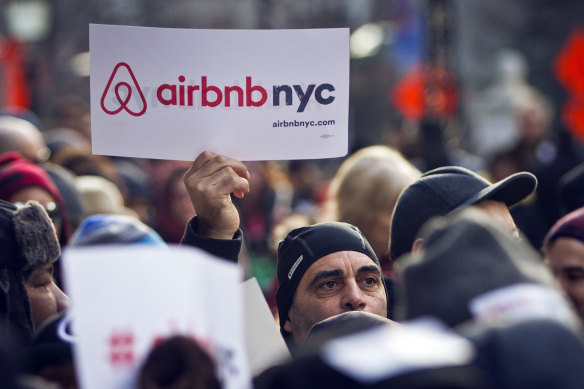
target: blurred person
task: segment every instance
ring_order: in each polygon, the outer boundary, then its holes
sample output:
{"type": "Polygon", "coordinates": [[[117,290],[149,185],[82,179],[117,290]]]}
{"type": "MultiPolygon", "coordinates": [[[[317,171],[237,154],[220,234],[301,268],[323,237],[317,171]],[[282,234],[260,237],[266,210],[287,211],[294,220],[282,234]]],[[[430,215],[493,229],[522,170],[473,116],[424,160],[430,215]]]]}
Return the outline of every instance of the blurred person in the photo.
{"type": "Polygon", "coordinates": [[[90,141],[78,132],[69,128],[62,127],[50,129],[44,132],[45,142],[50,151],[50,161],[57,164],[61,164],[68,156],[77,153],[91,154],[91,145],[90,141]]]}
{"type": "MultiPolygon", "coordinates": [[[[79,224],[82,214],[82,206],[71,179],[71,173],[57,164],[50,161],[51,152],[47,146],[42,132],[37,121],[26,120],[21,117],[6,115],[0,117],[0,154],[11,152],[17,152],[25,158],[40,167],[48,173],[61,194],[66,199],[65,204],[69,218],[69,222],[72,223],[72,229],[79,224]]],[[[67,234],[60,234],[60,238],[61,244],[65,244],[68,238],[67,234]]]]}
{"type": "Polygon", "coordinates": [[[53,273],[53,265],[60,255],[60,249],[54,228],[44,208],[37,201],[30,201],[19,207],[5,201],[0,200],[0,247],[3,253],[0,265],[2,269],[0,273],[1,316],[18,332],[10,335],[20,337],[25,342],[30,342],[35,332],[47,319],[68,307],[69,299],[54,282],[53,273]]]}
{"type": "Polygon", "coordinates": [[[68,213],[62,196],[58,189],[50,177],[43,169],[23,158],[18,153],[10,152],[0,156],[0,199],[13,203],[23,203],[29,200],[33,200],[37,201],[45,207],[55,226],[60,242],[64,244],[71,234],[71,227],[69,221],[68,213]]]}
{"type": "Polygon", "coordinates": [[[152,224],[152,217],[154,210],[154,196],[151,178],[147,174],[139,163],[123,160],[114,161],[118,170],[118,174],[126,189],[125,198],[125,202],[126,206],[134,211],[139,219],[143,222],[150,225],[152,224]]]}
{"type": "Polygon", "coordinates": [[[133,211],[125,206],[123,195],[116,184],[101,176],[93,175],[84,175],[75,177],[75,185],[80,195],[85,212],[85,216],[100,214],[111,214],[136,215],[133,211]]]}
{"type": "Polygon", "coordinates": [[[255,189],[243,199],[236,199],[236,205],[240,211],[242,223],[241,227],[246,237],[246,246],[251,255],[255,253],[263,255],[269,252],[269,246],[270,232],[275,223],[279,222],[285,216],[291,212],[292,187],[284,173],[274,161],[248,162],[246,165],[250,174],[250,185],[255,189]]]}
{"type": "MultiPolygon", "coordinates": [[[[298,228],[290,231],[279,245],[277,267],[278,287],[276,298],[281,332],[292,350],[303,344],[312,326],[323,319],[347,311],[364,311],[387,317],[389,311],[386,288],[379,262],[367,240],[356,227],[340,222],[328,222],[298,228]]],[[[250,191],[248,170],[242,162],[209,152],[202,152],[184,176],[184,182],[197,214],[187,225],[182,243],[196,246],[223,258],[236,262],[243,239],[238,212],[231,199],[231,195],[241,199],[250,191]]]]}
{"type": "Polygon", "coordinates": [[[216,372],[216,364],[212,357],[193,339],[183,336],[172,336],[155,345],[149,352],[143,364],[139,370],[136,389],[221,389],[221,384],[216,372]]]}
{"type": "Polygon", "coordinates": [[[178,167],[169,174],[164,184],[160,189],[156,196],[155,218],[153,227],[167,243],[179,243],[183,235],[186,226],[188,222],[196,213],[186,188],[183,182],[183,177],[187,169],[186,168],[178,167]]]}
{"type": "Polygon", "coordinates": [[[549,231],[544,240],[542,248],[546,261],[557,279],[563,291],[573,305],[580,317],[584,320],[584,208],[579,208],[569,213],[558,220],[549,231]]]}
{"type": "Polygon", "coordinates": [[[296,160],[288,162],[287,171],[288,178],[292,186],[292,190],[293,196],[291,202],[291,207],[293,212],[303,214],[312,217],[317,217],[320,212],[319,207],[320,205],[315,198],[315,190],[323,181],[323,176],[321,171],[314,161],[306,160],[296,160]]]}
{"type": "Polygon", "coordinates": [[[115,184],[123,195],[127,192],[123,181],[120,177],[118,169],[113,160],[106,156],[98,155],[94,155],[90,152],[84,151],[69,150],[68,152],[63,152],[58,163],[65,168],[70,171],[76,176],[100,176],[105,178],[115,184]]]}
{"type": "Polygon", "coordinates": [[[404,288],[398,312],[400,320],[410,320],[425,316],[434,316],[452,328],[474,320],[485,325],[494,325],[536,318],[556,319],[570,328],[577,329],[580,323],[563,297],[553,276],[539,254],[528,244],[519,240],[500,223],[483,210],[470,207],[449,215],[432,219],[422,229],[421,235],[426,243],[418,253],[406,255],[398,260],[398,276],[404,288]],[[528,289],[522,295],[518,287],[528,289]]]}
{"type": "Polygon", "coordinates": [[[391,216],[399,195],[404,188],[419,178],[421,174],[419,170],[402,157],[400,153],[386,146],[370,146],[358,151],[345,160],[340,166],[330,185],[329,200],[334,220],[346,222],[359,228],[367,238],[380,261],[387,274],[391,274],[391,264],[388,251],[391,221],[391,216]]]}
{"type": "Polygon", "coordinates": [[[91,140],[90,108],[88,103],[84,99],[79,96],[73,95],[60,96],[56,103],[53,115],[54,123],[54,127],[64,127],[73,129],[83,135],[86,139],[91,140]]]}
{"type": "Polygon", "coordinates": [[[511,235],[519,237],[518,231],[508,208],[517,204],[529,196],[535,189],[537,185],[537,178],[530,173],[524,172],[516,173],[494,184],[471,170],[456,166],[446,166],[426,172],[417,180],[404,189],[399,197],[392,216],[390,243],[390,256],[393,261],[398,260],[402,255],[418,251],[423,247],[424,241],[419,235],[421,227],[430,219],[436,216],[442,216],[469,206],[481,208],[502,224],[511,235]]]}
{"type": "Polygon", "coordinates": [[[158,233],[135,217],[128,215],[106,214],[95,214],[87,217],[75,232],[72,237],[69,244],[71,247],[95,245],[100,244],[151,244],[164,247],[167,246],[158,233]]]}
{"type": "Polygon", "coordinates": [[[45,141],[42,134],[37,127],[24,119],[10,116],[0,116],[0,154],[12,151],[17,151],[25,158],[36,164],[44,163],[50,158],[50,151],[46,145],[45,141]]]}

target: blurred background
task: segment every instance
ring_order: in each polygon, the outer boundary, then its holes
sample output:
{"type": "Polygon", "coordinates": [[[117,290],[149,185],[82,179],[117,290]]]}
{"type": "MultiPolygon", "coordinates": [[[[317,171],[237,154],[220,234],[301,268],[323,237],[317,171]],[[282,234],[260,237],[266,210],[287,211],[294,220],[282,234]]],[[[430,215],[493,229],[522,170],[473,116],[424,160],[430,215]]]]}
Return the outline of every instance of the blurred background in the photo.
{"type": "MultiPolygon", "coordinates": [[[[351,31],[350,154],[372,145],[385,145],[397,150],[421,172],[450,163],[467,167],[495,181],[522,169],[535,173],[540,181],[537,196],[513,215],[536,249],[548,228],[568,207],[561,197],[562,177],[583,162],[581,142],[584,132],[584,2],[575,0],[200,0],[5,0],[1,1],[0,48],[0,104],[4,113],[25,118],[41,130],[51,152],[50,160],[76,176],[96,175],[115,183],[121,195],[120,209],[129,209],[170,243],[179,241],[187,219],[195,213],[180,181],[188,163],[93,157],[87,147],[90,137],[88,23],[184,28],[239,29],[271,29],[349,27],[351,31]]],[[[330,182],[344,158],[329,160],[249,163],[252,174],[252,193],[239,203],[247,239],[250,273],[258,275],[263,288],[268,289],[273,270],[274,245],[286,229],[301,223],[327,218],[330,182]]]]}

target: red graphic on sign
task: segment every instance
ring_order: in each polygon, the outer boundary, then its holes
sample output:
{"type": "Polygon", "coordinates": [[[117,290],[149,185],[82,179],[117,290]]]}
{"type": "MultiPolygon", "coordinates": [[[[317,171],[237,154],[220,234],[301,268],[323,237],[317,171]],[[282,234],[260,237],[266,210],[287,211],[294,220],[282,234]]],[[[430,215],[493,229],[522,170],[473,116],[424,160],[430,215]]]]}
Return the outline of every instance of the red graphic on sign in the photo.
{"type": "Polygon", "coordinates": [[[124,62],[120,62],[115,66],[103,93],[100,103],[104,112],[111,115],[115,115],[124,110],[133,116],[140,116],[145,113],[147,106],[146,101],[141,89],[138,84],[133,72],[128,64],[124,62]],[[105,100],[110,90],[111,85],[118,71],[121,67],[125,68],[130,75],[135,88],[139,95],[142,105],[142,109],[137,112],[133,111],[128,105],[132,96],[133,92],[132,86],[128,82],[122,81],[118,82],[114,87],[115,96],[119,105],[116,109],[112,110],[108,109],[105,105],[105,100]],[[121,92],[122,87],[127,92],[123,98],[121,92]]]}
{"type": "Polygon", "coordinates": [[[124,366],[131,365],[134,360],[134,354],[133,350],[134,344],[134,337],[132,332],[127,332],[121,331],[119,332],[113,332],[109,339],[110,347],[110,362],[112,366],[124,366]]]}

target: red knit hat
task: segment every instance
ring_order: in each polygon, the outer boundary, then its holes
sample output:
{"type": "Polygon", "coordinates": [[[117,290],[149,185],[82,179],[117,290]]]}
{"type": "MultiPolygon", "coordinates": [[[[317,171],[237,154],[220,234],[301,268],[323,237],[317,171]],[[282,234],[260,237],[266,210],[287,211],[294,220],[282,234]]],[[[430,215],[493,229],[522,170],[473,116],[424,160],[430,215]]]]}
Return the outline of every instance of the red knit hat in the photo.
{"type": "Polygon", "coordinates": [[[63,232],[68,239],[70,233],[68,230],[68,216],[66,212],[64,200],[62,196],[51,178],[42,168],[24,158],[17,152],[9,152],[0,155],[0,199],[8,201],[17,192],[22,189],[30,187],[38,187],[43,189],[49,193],[53,198],[55,202],[60,209],[60,215],[63,220],[63,232]]]}

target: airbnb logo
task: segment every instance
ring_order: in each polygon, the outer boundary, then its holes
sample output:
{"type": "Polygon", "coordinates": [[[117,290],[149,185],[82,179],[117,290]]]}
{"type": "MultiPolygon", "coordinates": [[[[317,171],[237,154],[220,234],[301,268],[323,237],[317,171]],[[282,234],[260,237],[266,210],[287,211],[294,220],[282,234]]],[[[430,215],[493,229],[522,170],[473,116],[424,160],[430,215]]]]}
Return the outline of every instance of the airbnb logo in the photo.
{"type": "MultiPolygon", "coordinates": [[[[282,105],[291,106],[296,105],[296,112],[304,112],[310,102],[322,105],[331,104],[335,99],[334,93],[335,87],[330,83],[298,85],[279,84],[267,89],[253,82],[252,76],[245,76],[245,81],[238,85],[215,85],[211,83],[208,76],[200,76],[200,80],[192,79],[188,80],[184,75],[178,75],[178,84],[165,83],[145,88],[146,92],[153,91],[152,109],[156,108],[158,102],[164,106],[195,107],[222,107],[229,108],[233,107],[250,108],[261,107],[267,104],[276,107],[282,105]]],[[[115,115],[124,110],[132,116],[141,116],[146,112],[147,104],[143,93],[129,65],[124,62],[119,62],[115,67],[108,81],[101,98],[101,106],[104,112],[110,115],[115,115]]]]}
{"type": "MultiPolygon", "coordinates": [[[[119,62],[115,67],[110,77],[103,93],[100,101],[103,111],[110,115],[115,115],[124,110],[132,116],[142,116],[146,111],[147,105],[146,100],[132,70],[127,63],[119,62]],[[134,101],[138,101],[138,103],[131,106],[130,104],[133,93],[132,85],[125,81],[117,81],[113,87],[115,98],[109,108],[106,104],[106,97],[111,94],[111,88],[120,69],[125,69],[129,75],[135,89],[139,95],[139,100],[134,98],[134,101]]],[[[122,75],[117,78],[123,77],[122,75]]]]}

